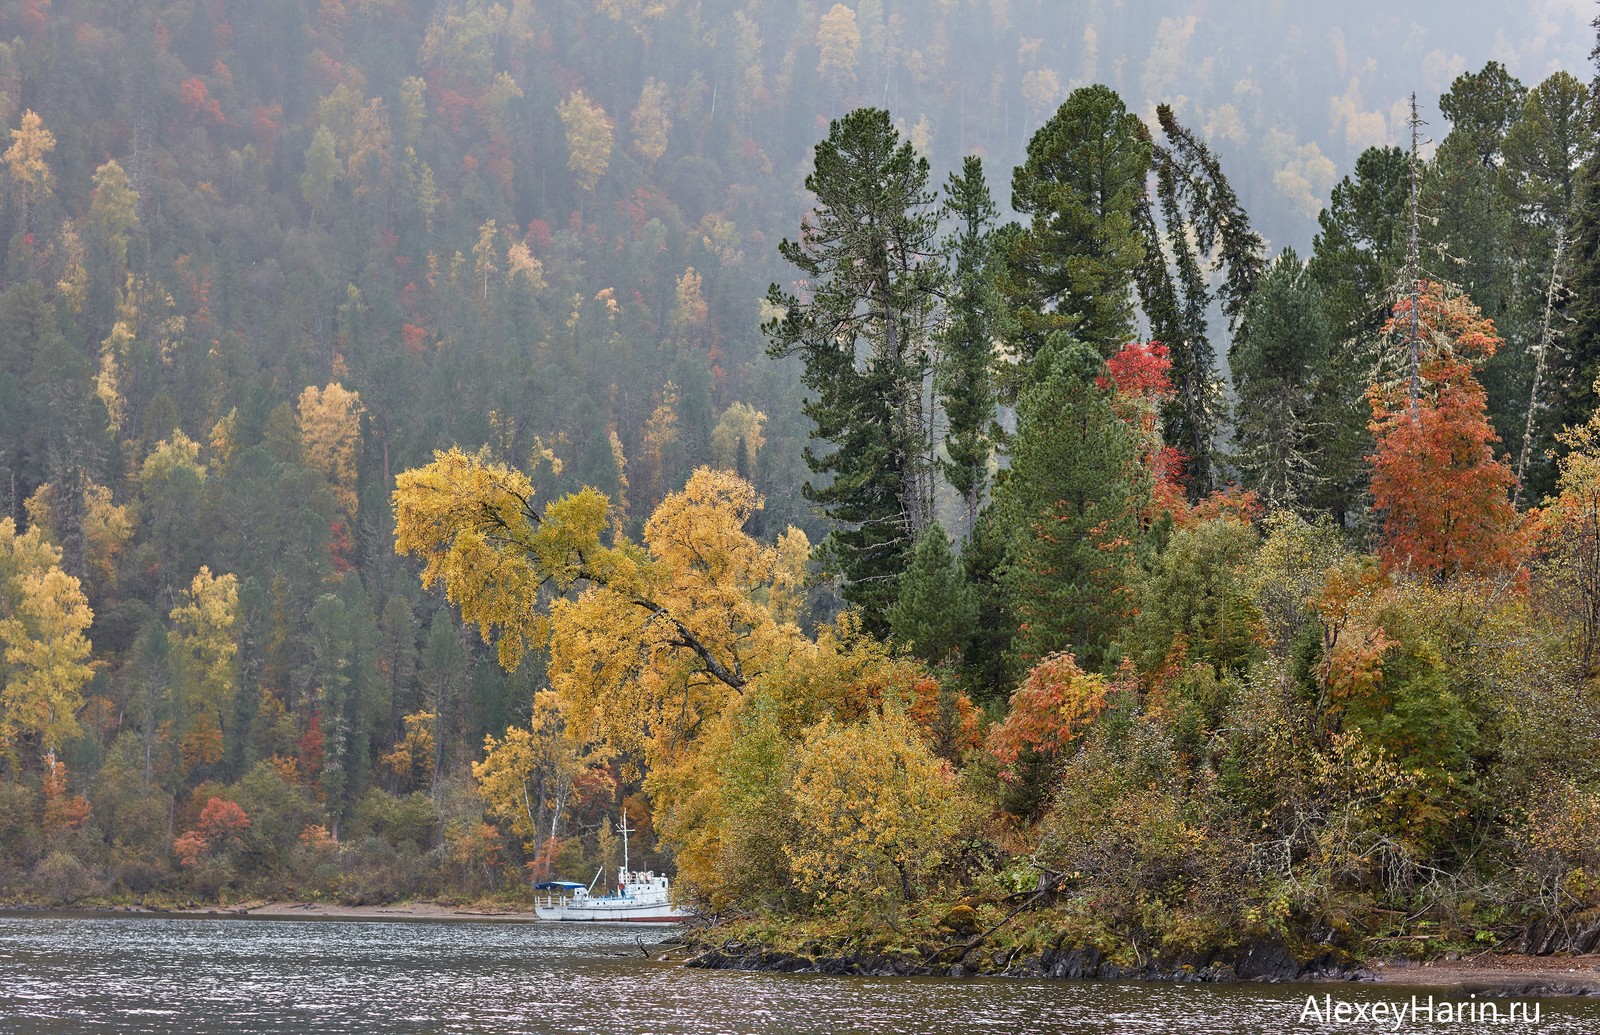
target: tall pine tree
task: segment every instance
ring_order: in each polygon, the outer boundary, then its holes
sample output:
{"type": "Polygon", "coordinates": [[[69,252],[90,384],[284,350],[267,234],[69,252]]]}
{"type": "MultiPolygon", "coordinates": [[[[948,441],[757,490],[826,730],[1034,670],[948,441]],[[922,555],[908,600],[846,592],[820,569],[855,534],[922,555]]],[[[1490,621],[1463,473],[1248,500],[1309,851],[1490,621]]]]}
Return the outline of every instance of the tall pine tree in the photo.
{"type": "Polygon", "coordinates": [[[884,614],[895,598],[897,584],[918,533],[932,525],[933,460],[923,396],[930,365],[929,327],[945,275],[937,254],[937,210],[928,186],[929,164],[901,139],[884,110],[858,109],[831,124],[829,135],[816,149],[814,170],[804,183],[817,200],[799,241],[783,241],[779,251],[806,280],[810,297],[804,301],[772,284],[767,301],[784,314],[764,326],[773,357],[800,356],[806,385],[815,395],[804,404],[822,447],[807,447],[807,465],[820,478],[807,484],[805,494],[838,524],[823,545],[845,578],[844,598],[861,608],[866,628],[879,635],[887,631],[884,614]]]}
{"type": "Polygon", "coordinates": [[[1000,239],[1005,265],[1000,284],[1020,323],[1019,352],[1030,361],[1054,331],[1066,331],[1107,357],[1132,338],[1134,326],[1133,284],[1146,247],[1136,220],[1151,165],[1151,146],[1147,130],[1110,87],[1096,85],[1077,89],[1029,142],[1024,163],[1015,169],[1012,182],[1013,207],[1030,221],[1024,226],[1010,225],[1000,239]]]}
{"type": "Polygon", "coordinates": [[[1320,381],[1339,379],[1341,373],[1328,367],[1332,337],[1324,314],[1322,296],[1293,249],[1286,249],[1270,266],[1249,303],[1244,334],[1234,342],[1228,357],[1239,402],[1236,423],[1237,462],[1244,486],[1256,492],[1267,507],[1307,510],[1308,488],[1320,479],[1321,461],[1315,406],[1320,381]]]}
{"type": "Polygon", "coordinates": [[[1138,460],[1136,432],[1116,414],[1103,362],[1096,351],[1060,333],[1053,335],[1034,363],[1032,382],[1018,401],[1018,425],[1008,473],[996,490],[996,506],[1007,549],[1001,576],[1019,625],[1014,649],[1025,665],[1055,651],[1072,651],[1087,671],[1102,669],[1111,659],[1110,648],[1127,616],[1140,504],[1151,496],[1150,473],[1138,460]]]}

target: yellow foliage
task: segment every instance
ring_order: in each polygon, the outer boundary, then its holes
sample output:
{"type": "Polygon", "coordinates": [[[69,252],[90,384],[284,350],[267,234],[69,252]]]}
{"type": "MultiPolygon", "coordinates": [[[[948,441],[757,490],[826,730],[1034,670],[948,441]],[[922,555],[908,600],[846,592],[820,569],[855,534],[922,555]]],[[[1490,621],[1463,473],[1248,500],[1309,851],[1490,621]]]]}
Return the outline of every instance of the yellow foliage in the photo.
{"type": "Polygon", "coordinates": [[[825,80],[836,81],[842,85],[853,84],[856,78],[856,67],[861,41],[855,11],[841,3],[837,3],[818,21],[817,44],[820,53],[817,72],[825,80]]]}
{"type": "MultiPolygon", "coordinates": [[[[742,402],[735,401],[724,411],[712,433],[711,442],[714,462],[720,467],[735,471],[746,457],[740,455],[741,444],[750,461],[754,461],[765,443],[763,429],[767,418],[765,414],[742,402]]],[[[753,476],[755,471],[747,471],[748,475],[753,476]]]]}
{"type": "Polygon", "coordinates": [[[632,114],[633,148],[645,160],[647,167],[652,167],[665,153],[672,123],[667,107],[667,86],[653,78],[647,80],[641,92],[639,101],[632,114]]]}
{"type": "Polygon", "coordinates": [[[533,255],[528,245],[522,241],[514,241],[508,245],[506,261],[507,265],[506,276],[508,283],[519,279],[534,291],[544,289],[545,281],[542,263],[533,255]]]}
{"type": "Polygon", "coordinates": [[[694,267],[690,266],[676,282],[676,300],[672,316],[673,323],[680,327],[696,327],[704,323],[708,316],[709,308],[703,297],[702,288],[703,278],[694,267]]]}
{"type": "Polygon", "coordinates": [[[607,756],[582,741],[566,724],[557,695],[548,689],[536,693],[529,727],[508,728],[503,738],[485,737],[486,757],[472,767],[478,790],[490,814],[506,822],[512,833],[521,838],[531,853],[548,839],[558,836],[561,819],[572,798],[576,781],[585,771],[604,761],[607,756]]]}
{"type": "Polygon", "coordinates": [[[327,478],[344,512],[353,520],[358,506],[355,488],[361,445],[360,417],[364,411],[357,393],[334,381],[321,390],[309,385],[300,396],[298,410],[302,450],[307,463],[327,478]]]}
{"type": "Polygon", "coordinates": [[[399,474],[394,495],[396,552],[422,558],[424,586],[442,585],[448,600],[460,608],[463,619],[477,624],[485,640],[497,635],[500,664],[514,671],[528,647],[542,647],[548,636],[549,620],[540,607],[540,594],[547,586],[560,593],[592,574],[608,575],[626,560],[600,544],[606,524],[607,501],[603,495],[588,489],[553,504],[542,514],[533,507],[534,489],[526,475],[504,465],[454,449],[436,453],[432,464],[399,474]]]}
{"type": "Polygon", "coordinates": [[[600,105],[590,100],[582,90],[576,90],[558,105],[558,113],[564,127],[569,152],[568,167],[576,176],[578,186],[586,192],[592,191],[608,166],[613,143],[613,128],[611,120],[600,105]]]}
{"type": "Polygon", "coordinates": [[[381,757],[381,764],[392,773],[404,790],[424,782],[431,783],[434,777],[434,762],[436,754],[436,740],[434,732],[438,717],[437,713],[421,710],[403,717],[405,735],[394,749],[381,757]]]}
{"type": "Polygon", "coordinates": [[[54,136],[44,125],[40,116],[30,109],[24,112],[19,128],[9,131],[13,142],[0,158],[5,164],[25,206],[41,197],[48,196],[53,178],[47,159],[57,144],[54,136]]]}
{"type": "Polygon", "coordinates": [[[56,284],[57,290],[74,313],[81,313],[87,298],[88,274],[85,264],[86,252],[81,239],[72,221],[64,220],[57,236],[57,246],[60,252],[61,275],[56,284]]]}
{"type": "Polygon", "coordinates": [[[86,632],[94,618],[77,580],[60,570],[60,551],[48,543],[36,528],[18,536],[12,519],[0,519],[0,635],[4,664],[0,680],[0,753],[15,759],[16,747],[21,739],[32,738],[46,755],[80,733],[76,715],[83,703],[82,690],[92,675],[86,632]]]}
{"type": "Polygon", "coordinates": [[[203,565],[168,616],[173,625],[170,656],[186,763],[213,762],[220,758],[223,719],[235,694],[237,643],[234,635],[238,604],[238,579],[229,572],[216,577],[203,565]]]}
{"type": "Polygon", "coordinates": [[[207,473],[205,465],[199,462],[200,446],[179,430],[174,430],[171,439],[160,441],[146,458],[141,468],[139,477],[142,485],[148,488],[154,484],[170,480],[181,470],[191,472],[197,481],[204,481],[207,473]]]}
{"type": "Polygon", "coordinates": [[[794,558],[758,542],[743,529],[761,502],[751,485],[727,472],[700,468],[681,491],[668,495],[645,526],[645,555],[636,559],[627,580],[591,586],[575,599],[559,601],[551,610],[550,680],[578,723],[591,722],[617,746],[643,748],[652,763],[669,758],[706,718],[720,710],[728,696],[802,640],[797,627],[775,614],[762,600],[770,590],[795,586],[804,571],[783,566],[794,558]]]}
{"type": "Polygon", "coordinates": [[[823,900],[885,913],[912,897],[941,864],[959,826],[961,810],[956,777],[947,764],[933,755],[908,719],[890,710],[857,723],[840,724],[825,720],[807,733],[798,753],[793,788],[796,837],[786,850],[799,886],[823,900]]]}
{"type": "MultiPolygon", "coordinates": [[[[113,504],[110,488],[90,482],[84,486],[80,510],[76,515],[84,545],[84,561],[87,572],[109,583],[115,578],[117,562],[133,531],[133,519],[130,506],[113,504]]],[[[67,520],[71,508],[64,507],[52,483],[45,482],[24,503],[29,525],[55,546],[59,544],[65,532],[63,521],[67,520]]]]}
{"type": "Polygon", "coordinates": [[[670,379],[663,387],[660,400],[646,424],[642,438],[640,460],[645,472],[644,486],[646,503],[652,507],[668,492],[666,482],[668,477],[667,456],[679,440],[676,385],[670,379]]]}
{"type": "Polygon", "coordinates": [[[236,406],[216,421],[210,432],[209,439],[210,456],[217,465],[226,467],[238,448],[238,412],[236,406]]]}

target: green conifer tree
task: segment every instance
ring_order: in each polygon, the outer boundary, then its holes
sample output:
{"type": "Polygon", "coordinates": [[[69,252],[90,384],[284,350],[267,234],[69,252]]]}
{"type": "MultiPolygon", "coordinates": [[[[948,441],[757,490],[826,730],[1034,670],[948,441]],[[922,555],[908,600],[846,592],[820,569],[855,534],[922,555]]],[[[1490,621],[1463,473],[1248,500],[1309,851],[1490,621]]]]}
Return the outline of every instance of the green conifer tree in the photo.
{"type": "Polygon", "coordinates": [[[815,395],[804,404],[823,448],[806,448],[807,467],[822,478],[807,484],[805,494],[838,524],[824,545],[824,556],[834,558],[845,580],[845,599],[861,608],[865,627],[876,634],[887,632],[885,617],[918,532],[932,525],[933,465],[923,395],[929,368],[929,326],[945,274],[937,255],[937,214],[928,185],[928,163],[895,131],[887,111],[861,108],[832,123],[829,136],[816,147],[815,167],[804,183],[817,199],[815,213],[799,241],[784,240],[779,251],[809,283],[812,296],[804,302],[772,284],[767,301],[784,315],[764,325],[772,357],[800,356],[806,385],[815,395]]]}
{"type": "Polygon", "coordinates": [[[941,335],[942,355],[935,381],[948,424],[942,468],[946,479],[965,505],[964,539],[970,540],[986,493],[996,437],[996,398],[992,370],[995,342],[1003,324],[1004,304],[995,285],[991,254],[991,230],[997,210],[986,184],[980,158],[967,156],[960,174],[952,174],[946,185],[945,212],[956,221],[956,229],[947,242],[952,261],[954,281],[947,322],[941,335]]]}
{"type": "Polygon", "coordinates": [[[1096,85],[1077,89],[1029,142],[1024,163],[1012,174],[1013,207],[1030,222],[1001,236],[1004,270],[1000,283],[1020,322],[1019,350],[1026,362],[1042,348],[1052,331],[1067,331],[1107,357],[1133,337],[1133,284],[1146,247],[1136,221],[1152,159],[1148,130],[1109,87],[1096,85]]]}
{"type": "Polygon", "coordinates": [[[1238,467],[1245,487],[1254,491],[1269,508],[1305,509],[1309,487],[1321,478],[1318,424],[1314,415],[1317,388],[1349,374],[1328,368],[1332,338],[1323,310],[1322,296],[1293,249],[1286,249],[1270,266],[1248,306],[1243,333],[1230,350],[1230,366],[1239,400],[1235,428],[1238,467]]]}
{"type": "Polygon", "coordinates": [[[1035,362],[1033,382],[1021,395],[1010,470],[996,490],[996,504],[1006,543],[1006,559],[1000,574],[1019,625],[1014,649],[1025,664],[1053,651],[1072,650],[1085,670],[1096,671],[1112,661],[1110,649],[1128,612],[1127,588],[1133,571],[1135,543],[1139,534],[1138,501],[1149,497],[1150,475],[1138,462],[1135,432],[1115,414],[1109,388],[1101,385],[1104,364],[1095,351],[1063,334],[1056,334],[1035,362]]]}
{"type": "Polygon", "coordinates": [[[910,565],[900,579],[899,597],[886,616],[895,639],[910,646],[914,654],[930,664],[939,664],[959,655],[977,618],[977,598],[967,583],[961,564],[953,551],[949,536],[940,525],[936,524],[920,537],[912,555],[910,565]]]}

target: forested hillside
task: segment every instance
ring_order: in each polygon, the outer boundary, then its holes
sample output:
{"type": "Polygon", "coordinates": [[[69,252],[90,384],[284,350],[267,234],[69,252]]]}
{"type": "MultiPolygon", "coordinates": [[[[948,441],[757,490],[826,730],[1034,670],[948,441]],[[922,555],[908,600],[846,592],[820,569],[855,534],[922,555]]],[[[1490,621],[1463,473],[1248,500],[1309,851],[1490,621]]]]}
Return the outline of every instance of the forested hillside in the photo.
{"type": "Polygon", "coordinates": [[[1232,13],[1146,11],[1143,4],[862,3],[94,2],[27,0],[0,9],[0,535],[0,896],[33,902],[519,894],[530,876],[582,878],[619,860],[612,824],[625,809],[648,857],[702,907],[726,916],[916,921],[965,937],[1037,888],[1060,929],[1109,953],[1213,946],[1243,932],[1301,931],[1491,941],[1600,910],[1592,873],[1600,791],[1594,786],[1600,234],[1595,105],[1561,34],[1536,23],[1502,51],[1543,74],[1524,83],[1446,24],[1433,37],[1386,14],[1358,34],[1265,13],[1283,43],[1270,63],[1237,42],[1232,13]],[[1369,32],[1394,31],[1404,60],[1358,58],[1369,32]]]}

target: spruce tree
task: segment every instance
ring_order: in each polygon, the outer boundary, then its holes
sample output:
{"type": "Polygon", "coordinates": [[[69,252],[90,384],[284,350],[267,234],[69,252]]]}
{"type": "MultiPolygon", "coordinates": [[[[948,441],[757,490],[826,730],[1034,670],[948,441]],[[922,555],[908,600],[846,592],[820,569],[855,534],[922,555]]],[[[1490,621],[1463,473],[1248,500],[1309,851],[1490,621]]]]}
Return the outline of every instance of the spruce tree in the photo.
{"type": "Polygon", "coordinates": [[[1224,410],[1216,371],[1209,316],[1215,302],[1227,319],[1230,336],[1238,332],[1247,302],[1265,265],[1263,240],[1252,228],[1214,154],[1177,120],[1170,106],[1159,105],[1156,115],[1166,142],[1152,147],[1155,195],[1142,201],[1135,221],[1146,242],[1145,257],[1136,274],[1139,296],[1153,339],[1169,347],[1175,394],[1164,410],[1164,438],[1185,457],[1184,481],[1192,499],[1215,488],[1219,478],[1215,441],[1224,410]],[[1210,284],[1218,273],[1222,277],[1215,291],[1210,284]]]}
{"type": "Polygon", "coordinates": [[[909,646],[915,655],[930,664],[946,663],[959,655],[977,618],[977,601],[972,589],[967,584],[961,563],[953,551],[949,535],[936,523],[918,541],[909,566],[900,579],[899,596],[887,616],[890,628],[895,639],[909,646]]]}
{"type": "Polygon", "coordinates": [[[1243,335],[1233,343],[1229,356],[1238,403],[1235,431],[1241,484],[1255,492],[1268,507],[1307,510],[1308,488],[1320,478],[1320,462],[1316,394],[1321,385],[1349,375],[1329,367],[1332,337],[1324,314],[1321,294],[1292,249],[1286,249],[1263,276],[1246,311],[1243,335]]]}
{"type": "Polygon", "coordinates": [[[1098,671],[1111,660],[1110,648],[1128,612],[1127,587],[1130,582],[1138,532],[1138,501],[1150,497],[1150,474],[1139,462],[1135,431],[1114,412],[1110,386],[1103,381],[1104,364],[1096,351],[1064,334],[1055,334],[1035,361],[1032,382],[1018,401],[1018,424],[1009,471],[996,490],[996,505],[1007,548],[1001,574],[1018,627],[1014,650],[1025,665],[1053,651],[1072,650],[1085,670],[1098,671]]]}
{"type": "Polygon", "coordinates": [[[941,334],[942,355],[936,375],[936,388],[947,419],[944,460],[940,463],[946,480],[963,500],[965,514],[964,538],[970,541],[986,491],[995,444],[995,389],[992,369],[994,341],[1002,323],[1004,304],[994,284],[991,257],[991,229],[997,210],[986,184],[980,158],[967,156],[961,174],[952,174],[946,185],[945,212],[957,222],[948,243],[954,279],[947,320],[941,334]]]}
{"type": "Polygon", "coordinates": [[[929,326],[945,275],[937,257],[937,213],[928,184],[928,162],[897,134],[886,111],[861,108],[832,123],[829,135],[816,149],[815,167],[804,183],[817,202],[800,241],[782,241],[780,252],[807,281],[811,294],[806,302],[772,284],[767,301],[784,315],[764,325],[772,357],[800,356],[807,388],[815,394],[804,405],[822,447],[806,447],[806,464],[820,478],[807,484],[805,495],[838,524],[823,547],[844,575],[846,600],[861,608],[865,627],[877,635],[887,631],[885,616],[917,535],[932,524],[933,463],[922,396],[929,370],[929,326]]]}
{"type": "Polygon", "coordinates": [[[1564,343],[1569,322],[1564,311],[1572,299],[1567,284],[1579,175],[1594,155],[1596,138],[1587,116],[1590,99],[1588,87],[1566,72],[1554,73],[1527,94],[1520,117],[1507,133],[1504,142],[1508,192],[1513,196],[1526,240],[1523,251],[1528,268],[1523,278],[1522,299],[1538,329],[1525,332],[1533,355],[1522,364],[1528,387],[1517,398],[1525,403],[1521,439],[1516,448],[1519,498],[1533,503],[1556,489],[1556,435],[1563,425],[1551,417],[1550,404],[1568,373],[1564,343]]]}
{"type": "Polygon", "coordinates": [[[1310,488],[1309,504],[1344,527],[1363,507],[1367,476],[1365,457],[1372,450],[1364,394],[1374,366],[1369,351],[1378,338],[1401,285],[1406,253],[1406,227],[1410,179],[1408,154],[1398,148],[1373,148],[1358,156],[1354,173],[1335,184],[1327,207],[1321,214],[1307,271],[1323,297],[1324,310],[1334,341],[1319,368],[1327,372],[1318,382],[1312,420],[1316,427],[1320,480],[1310,488]]]}
{"type": "MultiPolygon", "coordinates": [[[[1573,321],[1568,330],[1565,348],[1552,366],[1553,382],[1548,427],[1581,426],[1600,405],[1593,383],[1600,374],[1600,151],[1590,151],[1577,176],[1570,235],[1571,244],[1567,282],[1575,296],[1570,310],[1573,321]]],[[[1600,106],[1594,99],[1600,96],[1600,16],[1592,22],[1597,31],[1596,44],[1589,57],[1596,62],[1596,73],[1590,84],[1588,109],[1589,140],[1600,138],[1600,106]]]]}

